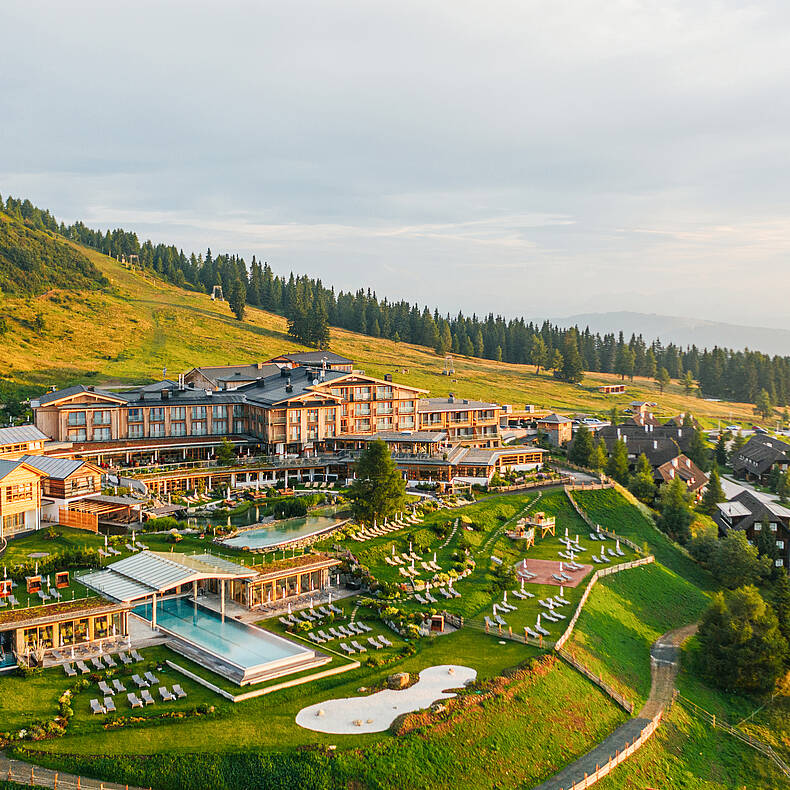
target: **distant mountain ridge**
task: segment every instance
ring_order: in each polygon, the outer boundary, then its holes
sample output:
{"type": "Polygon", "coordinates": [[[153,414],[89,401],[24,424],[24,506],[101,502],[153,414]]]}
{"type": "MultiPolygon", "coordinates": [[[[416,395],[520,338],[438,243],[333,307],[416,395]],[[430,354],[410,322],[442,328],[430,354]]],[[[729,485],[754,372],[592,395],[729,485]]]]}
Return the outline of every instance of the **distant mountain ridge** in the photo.
{"type": "Polygon", "coordinates": [[[747,348],[768,354],[785,356],[790,354],[790,330],[764,327],[738,325],[701,319],[624,311],[614,312],[578,314],[549,320],[564,328],[577,325],[582,329],[588,326],[591,331],[603,333],[623,331],[627,341],[631,334],[640,335],[649,343],[657,337],[665,344],[671,342],[684,346],[695,345],[700,348],[726,347],[738,350],[747,348]]]}

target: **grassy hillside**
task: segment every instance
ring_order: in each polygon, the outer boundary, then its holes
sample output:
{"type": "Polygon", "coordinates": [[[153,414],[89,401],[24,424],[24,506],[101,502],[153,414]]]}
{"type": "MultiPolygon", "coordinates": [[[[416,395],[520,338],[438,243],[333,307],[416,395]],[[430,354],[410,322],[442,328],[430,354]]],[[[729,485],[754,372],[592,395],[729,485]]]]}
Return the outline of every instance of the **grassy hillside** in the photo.
{"type": "MultiPolygon", "coordinates": [[[[107,277],[112,287],[108,292],[94,290],[77,293],[54,289],[33,299],[5,298],[4,311],[12,327],[4,339],[3,376],[33,392],[49,385],[88,381],[98,384],[131,383],[155,380],[166,366],[171,376],[196,364],[218,364],[262,360],[288,349],[301,348],[286,336],[286,323],[283,317],[249,307],[243,324],[234,319],[227,304],[214,302],[205,294],[185,291],[140,272],[129,271],[116,261],[94,251],[73,245],[107,277]],[[39,333],[32,324],[36,313],[42,313],[46,327],[39,333]]],[[[533,367],[456,356],[456,375],[451,379],[441,375],[443,361],[430,349],[332,329],[332,349],[350,356],[368,373],[379,375],[390,372],[438,395],[452,391],[461,396],[487,398],[520,405],[530,403],[563,411],[604,411],[617,404],[622,409],[634,398],[658,401],[664,414],[691,411],[709,421],[750,418],[754,408],[749,404],[715,403],[685,396],[676,382],[661,396],[654,382],[637,378],[622,396],[603,396],[594,390],[599,384],[615,382],[617,377],[595,373],[576,386],[555,381],[550,374],[535,375],[533,367]]]]}

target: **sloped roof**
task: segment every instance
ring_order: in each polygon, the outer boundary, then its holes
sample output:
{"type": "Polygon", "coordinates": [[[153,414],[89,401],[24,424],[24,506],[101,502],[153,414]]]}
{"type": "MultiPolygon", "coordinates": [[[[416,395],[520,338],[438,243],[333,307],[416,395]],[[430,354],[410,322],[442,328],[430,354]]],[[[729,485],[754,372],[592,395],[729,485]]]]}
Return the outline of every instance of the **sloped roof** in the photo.
{"type": "Polygon", "coordinates": [[[41,406],[67,398],[79,394],[86,393],[120,401],[126,400],[122,395],[97,388],[79,384],[67,387],[63,389],[50,392],[32,400],[31,405],[37,404],[41,406]]]}
{"type": "Polygon", "coordinates": [[[553,413],[536,421],[539,423],[562,424],[573,422],[570,418],[554,413],[553,413]]]}
{"type": "Polygon", "coordinates": [[[48,437],[33,425],[22,425],[24,426],[0,428],[0,446],[25,442],[36,441],[46,441],[48,437]]]}
{"type": "Polygon", "coordinates": [[[681,453],[675,458],[669,460],[657,467],[656,472],[656,476],[669,484],[675,475],[680,478],[686,483],[689,490],[696,492],[705,486],[708,481],[708,477],[693,461],[681,453]]]}
{"type": "Polygon", "coordinates": [[[22,459],[29,465],[43,472],[49,477],[55,479],[65,479],[85,465],[85,461],[47,456],[35,456],[25,455],[22,459]]]}

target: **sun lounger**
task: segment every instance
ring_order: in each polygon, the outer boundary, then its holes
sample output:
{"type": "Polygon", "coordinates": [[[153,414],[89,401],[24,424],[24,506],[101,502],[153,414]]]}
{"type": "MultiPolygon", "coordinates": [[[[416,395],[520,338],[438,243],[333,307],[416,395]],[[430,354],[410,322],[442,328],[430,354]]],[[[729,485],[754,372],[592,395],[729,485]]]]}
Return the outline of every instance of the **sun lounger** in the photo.
{"type": "Polygon", "coordinates": [[[127,699],[129,703],[132,708],[143,707],[143,701],[134,693],[127,693],[127,699]]]}
{"type": "Polygon", "coordinates": [[[144,673],[144,677],[149,684],[154,685],[158,684],[159,679],[155,676],[149,671],[144,673]]]}
{"type": "Polygon", "coordinates": [[[535,630],[536,631],[541,634],[545,636],[549,636],[550,632],[546,629],[536,623],[535,630]]]}
{"type": "Polygon", "coordinates": [[[385,554],[384,559],[385,563],[389,565],[390,566],[394,566],[395,564],[391,557],[385,554]]]}
{"type": "Polygon", "coordinates": [[[103,664],[98,657],[93,656],[95,657],[91,657],[90,661],[94,668],[98,670],[103,671],[105,668],[103,664]]]}
{"type": "Polygon", "coordinates": [[[51,596],[46,593],[42,590],[38,590],[38,596],[42,601],[46,601],[51,600],[51,596]]]}
{"type": "Polygon", "coordinates": [[[559,622],[559,620],[555,615],[550,612],[545,612],[542,616],[543,619],[554,623],[559,622]]]}
{"type": "Polygon", "coordinates": [[[137,674],[132,674],[132,681],[137,685],[138,689],[146,688],[151,684],[142,678],[137,674]]]}
{"type": "Polygon", "coordinates": [[[455,598],[460,598],[462,594],[453,588],[450,588],[451,595],[455,598]]]}
{"type": "Polygon", "coordinates": [[[447,599],[451,599],[453,596],[444,588],[439,588],[440,593],[447,599]]]}
{"type": "Polygon", "coordinates": [[[330,610],[329,610],[322,606],[317,610],[325,617],[327,617],[331,614],[330,610]]]}
{"type": "Polygon", "coordinates": [[[619,556],[625,556],[625,552],[618,546],[616,550],[616,554],[619,556]]]}
{"type": "Polygon", "coordinates": [[[172,693],[179,699],[186,698],[187,694],[186,693],[179,684],[174,684],[172,687],[172,693]]]}
{"type": "Polygon", "coordinates": [[[131,552],[135,552],[139,550],[134,546],[129,543],[125,544],[126,549],[130,551],[131,552]]]}
{"type": "Polygon", "coordinates": [[[329,633],[335,638],[343,638],[343,635],[334,628],[329,628],[329,633]]]}
{"type": "Polygon", "coordinates": [[[367,648],[362,645],[358,644],[360,643],[356,641],[351,641],[351,646],[355,648],[358,652],[362,653],[363,652],[367,652],[367,648]]]}
{"type": "Polygon", "coordinates": [[[149,689],[143,689],[141,692],[141,697],[146,706],[155,703],[155,701],[148,690],[149,689]]]}
{"type": "Polygon", "coordinates": [[[63,667],[65,674],[69,677],[77,677],[77,672],[71,664],[64,664],[63,667]]]}
{"type": "Polygon", "coordinates": [[[9,597],[8,595],[8,600],[12,606],[18,606],[19,602],[13,594],[12,593],[9,597]]]}
{"type": "Polygon", "coordinates": [[[427,600],[428,601],[432,603],[438,603],[438,601],[434,596],[429,593],[426,592],[425,596],[427,600]]]}
{"type": "Polygon", "coordinates": [[[615,558],[618,556],[613,549],[609,548],[607,551],[607,552],[610,557],[615,558]]]}
{"type": "Polygon", "coordinates": [[[59,601],[62,597],[61,593],[56,589],[50,586],[49,591],[50,596],[59,601]]]}
{"type": "Polygon", "coordinates": [[[90,669],[83,661],[79,660],[76,663],[77,670],[78,668],[82,674],[86,674],[90,672],[90,669]]]}
{"type": "Polygon", "coordinates": [[[358,635],[365,633],[359,626],[356,622],[351,622],[347,624],[347,629],[358,635]]]}
{"type": "Polygon", "coordinates": [[[140,543],[142,542],[137,541],[135,545],[141,550],[143,550],[147,551],[149,547],[147,545],[140,543]]]}
{"type": "Polygon", "coordinates": [[[556,618],[554,619],[562,620],[566,619],[566,615],[563,614],[559,612],[556,609],[551,612],[552,617],[556,618]]]}
{"type": "Polygon", "coordinates": [[[287,618],[281,616],[278,619],[281,624],[287,627],[291,625],[291,624],[290,620],[286,619],[287,618]]]}
{"type": "Polygon", "coordinates": [[[159,693],[161,698],[163,702],[171,701],[175,701],[176,697],[164,686],[159,687],[159,693]]]}
{"type": "Polygon", "coordinates": [[[554,573],[553,575],[552,573],[552,578],[559,582],[561,582],[563,581],[563,577],[559,574],[558,573],[554,573]]]}
{"type": "Polygon", "coordinates": [[[609,563],[610,561],[610,559],[604,555],[599,555],[599,558],[600,562],[605,563],[609,563]]]}
{"type": "Polygon", "coordinates": [[[539,639],[540,635],[528,627],[526,627],[525,630],[528,636],[535,639],[539,639]]]}
{"type": "Polygon", "coordinates": [[[392,643],[385,637],[379,634],[378,639],[381,644],[386,647],[392,647],[392,643]]]}
{"type": "Polygon", "coordinates": [[[110,654],[103,654],[104,661],[108,668],[117,668],[117,663],[110,654]]]}
{"type": "Polygon", "coordinates": [[[602,560],[597,555],[593,555],[592,558],[593,562],[594,562],[597,564],[601,564],[602,560]]]}
{"type": "Polygon", "coordinates": [[[108,552],[113,555],[120,555],[121,553],[120,551],[115,548],[111,546],[110,545],[107,549],[108,552]]]}
{"type": "Polygon", "coordinates": [[[349,626],[340,625],[342,626],[338,626],[338,629],[344,637],[352,637],[356,634],[347,627],[349,626]]]}
{"type": "Polygon", "coordinates": [[[323,630],[320,630],[316,633],[325,641],[333,641],[331,640],[335,638],[334,637],[328,634],[323,630]]]}
{"type": "Polygon", "coordinates": [[[117,693],[122,693],[126,692],[126,688],[121,682],[118,678],[112,680],[113,687],[117,693]]]}
{"type": "Polygon", "coordinates": [[[424,605],[428,603],[420,594],[415,594],[415,598],[419,603],[424,605]]]}
{"type": "Polygon", "coordinates": [[[136,650],[131,650],[130,653],[131,657],[137,662],[143,661],[143,658],[140,653],[136,650]]]}
{"type": "Polygon", "coordinates": [[[106,712],[116,712],[116,707],[114,701],[112,697],[104,697],[104,705],[106,712]]]}
{"type": "Polygon", "coordinates": [[[104,551],[103,549],[99,549],[98,552],[99,556],[103,558],[106,558],[111,556],[109,552],[104,551]]]}
{"type": "Polygon", "coordinates": [[[107,696],[111,696],[115,694],[115,690],[111,688],[107,685],[106,681],[100,681],[98,684],[99,689],[103,694],[107,696]]]}
{"type": "Polygon", "coordinates": [[[493,622],[489,616],[485,616],[484,618],[486,625],[490,628],[495,628],[497,624],[493,622]]]}
{"type": "Polygon", "coordinates": [[[349,655],[353,655],[356,651],[345,643],[340,643],[340,647],[345,653],[349,655]]]}
{"type": "Polygon", "coordinates": [[[334,605],[329,605],[329,609],[335,613],[336,614],[341,614],[344,612],[340,608],[334,605]]]}
{"type": "Polygon", "coordinates": [[[107,712],[105,707],[100,703],[98,699],[91,699],[90,704],[91,710],[93,714],[104,714],[107,712]]]}
{"type": "Polygon", "coordinates": [[[376,639],[372,637],[368,637],[367,640],[368,644],[375,648],[376,649],[381,649],[384,647],[383,644],[378,644],[380,643],[376,641],[376,639]]]}
{"type": "Polygon", "coordinates": [[[372,631],[373,629],[365,623],[361,621],[357,621],[357,623],[358,627],[362,629],[362,631],[367,633],[372,631]]]}
{"type": "Polygon", "coordinates": [[[589,532],[589,536],[591,540],[598,540],[598,537],[596,533],[591,532],[590,534],[589,532]]]}
{"type": "Polygon", "coordinates": [[[497,624],[503,627],[507,627],[507,623],[499,614],[493,616],[497,624]]]}
{"type": "Polygon", "coordinates": [[[307,635],[310,640],[317,644],[322,644],[326,641],[313,632],[309,632],[307,635]]]}

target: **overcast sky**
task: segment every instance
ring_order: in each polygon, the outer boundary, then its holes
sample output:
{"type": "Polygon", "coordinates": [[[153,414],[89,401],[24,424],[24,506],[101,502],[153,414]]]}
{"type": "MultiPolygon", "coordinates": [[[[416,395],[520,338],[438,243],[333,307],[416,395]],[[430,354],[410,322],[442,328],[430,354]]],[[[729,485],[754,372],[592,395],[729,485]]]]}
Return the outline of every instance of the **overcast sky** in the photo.
{"type": "Polygon", "coordinates": [[[196,250],[254,252],[279,272],[307,272],[341,288],[372,287],[382,295],[436,304],[443,310],[542,317],[625,309],[790,327],[790,5],[786,2],[705,2],[701,0],[508,2],[334,0],[106,2],[3,0],[0,4],[0,193],[27,197],[67,221],[81,219],[93,226],[134,228],[142,236],[196,250]]]}

